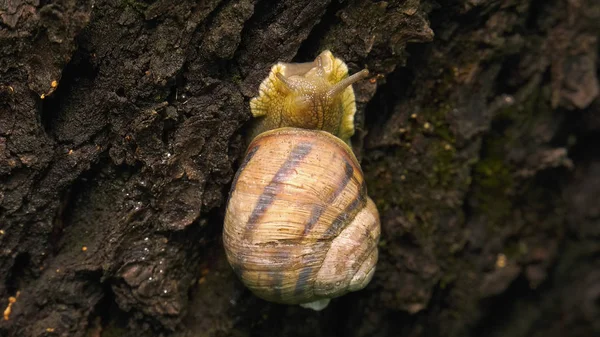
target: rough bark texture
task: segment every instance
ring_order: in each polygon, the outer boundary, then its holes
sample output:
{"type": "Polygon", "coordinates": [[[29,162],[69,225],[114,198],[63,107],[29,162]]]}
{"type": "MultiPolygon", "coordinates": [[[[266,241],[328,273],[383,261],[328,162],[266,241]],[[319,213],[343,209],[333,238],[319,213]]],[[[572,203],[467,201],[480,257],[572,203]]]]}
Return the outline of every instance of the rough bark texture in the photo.
{"type": "Polygon", "coordinates": [[[270,1],[0,0],[0,285],[0,336],[591,336],[600,333],[600,127],[599,71],[600,3],[596,0],[313,1],[299,0],[270,1]],[[353,142],[368,180],[369,192],[380,209],[383,230],[380,259],[374,279],[365,290],[336,299],[322,313],[260,301],[239,283],[225,260],[221,242],[223,213],[229,186],[244,151],[243,135],[249,116],[248,102],[272,64],[278,61],[308,61],[326,47],[349,64],[352,73],[367,66],[374,77],[355,86],[359,109],[357,134],[353,142]]]}

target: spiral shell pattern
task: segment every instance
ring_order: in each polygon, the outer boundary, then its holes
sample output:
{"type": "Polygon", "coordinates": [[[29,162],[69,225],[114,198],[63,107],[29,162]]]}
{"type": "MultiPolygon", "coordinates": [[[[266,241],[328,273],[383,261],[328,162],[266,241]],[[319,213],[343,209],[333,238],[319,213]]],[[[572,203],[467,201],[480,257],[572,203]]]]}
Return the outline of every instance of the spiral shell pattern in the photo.
{"type": "Polygon", "coordinates": [[[232,185],[225,221],[223,238],[227,257],[237,275],[254,294],[269,301],[291,304],[299,304],[335,297],[364,288],[372,278],[378,255],[377,247],[380,235],[379,215],[373,202],[367,195],[366,185],[361,168],[350,148],[341,140],[326,132],[293,128],[282,128],[262,133],[253,140],[232,185]]]}

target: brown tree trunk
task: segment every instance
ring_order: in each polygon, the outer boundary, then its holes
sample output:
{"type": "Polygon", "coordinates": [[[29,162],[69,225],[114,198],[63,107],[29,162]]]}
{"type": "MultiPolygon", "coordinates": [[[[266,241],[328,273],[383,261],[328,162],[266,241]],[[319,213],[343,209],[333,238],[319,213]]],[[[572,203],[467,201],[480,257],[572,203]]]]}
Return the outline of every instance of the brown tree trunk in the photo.
{"type": "Polygon", "coordinates": [[[600,2],[596,0],[415,0],[385,1],[121,0],[0,0],[0,311],[0,336],[585,336],[600,335],[600,125],[599,72],[600,2]],[[348,63],[352,73],[367,66],[373,77],[355,86],[358,102],[357,135],[352,139],[383,222],[380,259],[373,282],[364,290],[336,299],[322,312],[268,303],[253,296],[237,279],[225,259],[221,239],[224,208],[231,181],[244,151],[243,134],[250,116],[248,104],[271,65],[279,61],[309,61],[326,48],[348,63]]]}

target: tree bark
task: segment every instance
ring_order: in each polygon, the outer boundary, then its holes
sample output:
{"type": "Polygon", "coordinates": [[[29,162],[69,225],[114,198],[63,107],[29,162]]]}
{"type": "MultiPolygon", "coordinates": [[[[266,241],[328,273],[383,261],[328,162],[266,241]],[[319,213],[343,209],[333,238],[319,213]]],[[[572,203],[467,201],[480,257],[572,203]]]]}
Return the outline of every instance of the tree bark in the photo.
{"type": "Polygon", "coordinates": [[[590,336],[600,334],[600,127],[599,71],[600,3],[596,0],[525,0],[271,1],[0,0],[0,310],[0,336],[590,336]],[[357,130],[353,145],[367,178],[369,193],[379,208],[382,224],[380,256],[374,279],[366,289],[337,298],[322,313],[265,302],[253,296],[236,278],[226,260],[221,241],[224,208],[232,178],[244,154],[246,122],[250,119],[248,103],[274,62],[308,62],[326,48],[347,63],[352,73],[366,67],[373,77],[354,86],[358,103],[357,130]]]}

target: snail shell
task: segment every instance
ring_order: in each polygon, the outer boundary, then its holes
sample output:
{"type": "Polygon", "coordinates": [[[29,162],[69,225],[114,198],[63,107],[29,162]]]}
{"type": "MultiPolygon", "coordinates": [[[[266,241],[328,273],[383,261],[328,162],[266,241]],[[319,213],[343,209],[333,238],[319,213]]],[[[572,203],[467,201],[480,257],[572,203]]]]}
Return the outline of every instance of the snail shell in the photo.
{"type": "Polygon", "coordinates": [[[373,202],[367,195],[366,185],[360,165],[347,143],[354,131],[353,118],[356,109],[351,84],[367,75],[366,70],[348,77],[346,65],[326,50],[314,62],[302,64],[276,64],[261,86],[260,95],[251,101],[252,112],[258,119],[252,131],[252,140],[232,185],[225,217],[223,237],[227,257],[236,274],[255,295],[273,302],[305,305],[316,310],[323,308],[331,298],[364,288],[372,278],[377,260],[380,231],[379,215],[373,202]]]}
{"type": "Polygon", "coordinates": [[[378,254],[377,245],[380,234],[379,218],[375,205],[367,195],[366,186],[361,169],[354,155],[345,143],[326,132],[291,128],[283,128],[261,134],[251,144],[242,167],[234,181],[225,220],[224,239],[228,260],[244,283],[259,297],[276,302],[294,304],[310,302],[324,298],[332,298],[363,288],[372,278],[378,254]]]}

